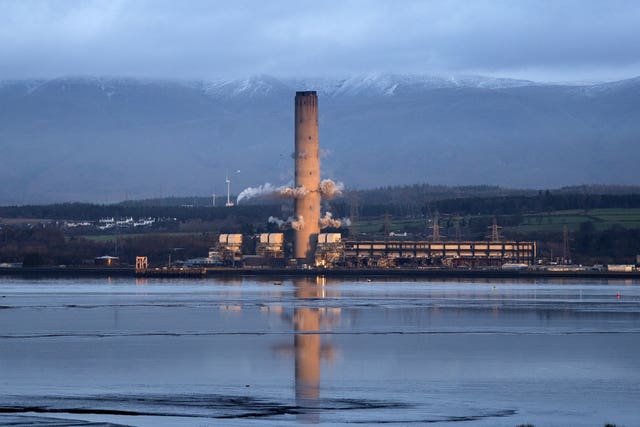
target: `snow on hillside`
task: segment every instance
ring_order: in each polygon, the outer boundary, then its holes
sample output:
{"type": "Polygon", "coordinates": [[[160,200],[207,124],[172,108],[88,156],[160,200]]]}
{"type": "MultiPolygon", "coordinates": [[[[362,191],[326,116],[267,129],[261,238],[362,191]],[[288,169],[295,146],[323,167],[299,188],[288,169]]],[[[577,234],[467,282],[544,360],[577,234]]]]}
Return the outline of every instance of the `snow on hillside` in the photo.
{"type": "Polygon", "coordinates": [[[267,96],[279,91],[316,90],[320,96],[334,97],[339,96],[395,96],[399,88],[418,90],[461,87],[471,87],[487,89],[497,89],[536,85],[532,81],[476,76],[460,76],[446,77],[426,75],[405,75],[372,73],[363,75],[357,75],[347,78],[310,78],[280,79],[263,75],[240,79],[207,81],[202,84],[203,90],[208,94],[215,97],[253,96],[267,96]]]}

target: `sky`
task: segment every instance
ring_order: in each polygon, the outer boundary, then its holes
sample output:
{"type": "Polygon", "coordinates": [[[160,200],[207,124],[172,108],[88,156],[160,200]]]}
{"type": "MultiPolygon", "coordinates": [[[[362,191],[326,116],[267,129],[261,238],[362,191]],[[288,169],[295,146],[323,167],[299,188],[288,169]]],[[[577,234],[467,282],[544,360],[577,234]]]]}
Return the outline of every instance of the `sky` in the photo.
{"type": "Polygon", "coordinates": [[[190,79],[233,78],[262,74],[285,77],[332,77],[374,73],[449,75],[480,75],[520,78],[542,81],[609,81],[640,76],[640,1],[538,0],[459,0],[441,1],[341,0],[325,1],[277,0],[190,1],[142,0],[66,1],[0,0],[0,79],[47,78],[74,75],[119,76],[190,79]]]}

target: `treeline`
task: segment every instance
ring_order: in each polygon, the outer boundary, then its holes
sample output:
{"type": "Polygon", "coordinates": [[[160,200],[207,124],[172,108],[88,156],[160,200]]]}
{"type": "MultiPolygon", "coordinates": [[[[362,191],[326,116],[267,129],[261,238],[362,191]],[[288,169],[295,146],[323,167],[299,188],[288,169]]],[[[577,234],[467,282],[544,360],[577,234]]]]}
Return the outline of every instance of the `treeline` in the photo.
{"type": "Polygon", "coordinates": [[[525,213],[546,212],[562,210],[583,210],[617,208],[640,208],[640,194],[614,195],[585,194],[567,193],[554,194],[549,191],[540,192],[534,197],[524,197],[520,196],[460,199],[441,200],[433,203],[431,207],[440,211],[452,213],[458,212],[469,214],[510,215],[525,213]]]}
{"type": "MultiPolygon", "coordinates": [[[[595,194],[582,187],[574,188],[575,193],[563,189],[552,191],[511,190],[487,186],[463,187],[445,187],[417,185],[362,191],[352,191],[334,200],[324,202],[326,210],[330,210],[336,217],[378,217],[388,214],[398,217],[419,217],[430,216],[436,210],[444,214],[469,215],[508,215],[565,210],[585,210],[611,208],[640,208],[640,193],[625,193],[617,187],[612,187],[611,191],[617,189],[618,194],[595,194]]],[[[254,223],[270,216],[281,216],[283,207],[291,213],[291,202],[282,200],[263,204],[244,204],[232,207],[188,206],[170,204],[184,199],[163,199],[168,205],[154,205],[149,203],[127,202],[106,205],[78,203],[0,207],[0,217],[11,218],[40,218],[55,220],[97,220],[107,217],[134,217],[175,218],[180,221],[193,220],[211,221],[230,220],[240,223],[254,223]]],[[[598,187],[603,191],[607,189],[598,187]]]]}
{"type": "Polygon", "coordinates": [[[414,203],[421,204],[444,200],[479,198],[524,197],[533,197],[539,194],[550,193],[557,195],[619,195],[640,194],[640,186],[602,185],[584,185],[545,190],[521,189],[516,189],[485,185],[467,186],[446,186],[423,184],[395,186],[382,187],[368,190],[350,190],[344,193],[344,199],[366,205],[398,205],[414,203]]]}
{"type": "MultiPolygon", "coordinates": [[[[588,265],[599,263],[603,264],[614,263],[635,263],[636,255],[640,255],[640,229],[628,229],[618,225],[614,225],[606,229],[597,229],[592,221],[580,223],[579,229],[569,233],[569,252],[568,256],[573,262],[588,265]]],[[[513,233],[508,237],[518,240],[533,240],[538,242],[538,256],[547,259],[556,259],[564,256],[563,237],[561,233],[543,232],[531,232],[526,234],[513,233]]]]}
{"type": "Polygon", "coordinates": [[[105,255],[118,256],[123,264],[135,264],[135,256],[142,255],[148,256],[150,261],[155,264],[166,263],[169,258],[175,260],[206,256],[208,249],[215,244],[215,238],[218,234],[207,233],[175,235],[152,234],[141,236],[120,238],[107,241],[96,241],[80,237],[66,237],[59,228],[38,226],[32,228],[24,227],[14,228],[5,226],[2,230],[0,242],[0,262],[22,262],[25,267],[60,265],[72,265],[93,264],[94,258],[105,255]]]}
{"type": "Polygon", "coordinates": [[[110,217],[123,218],[127,217],[140,218],[152,217],[157,218],[175,218],[181,221],[195,219],[207,221],[235,219],[240,222],[253,222],[258,212],[263,216],[276,216],[280,214],[281,210],[280,206],[259,206],[207,207],[155,206],[134,206],[117,204],[113,205],[88,204],[83,203],[64,203],[60,204],[14,206],[6,207],[0,207],[0,217],[11,218],[35,218],[55,220],[85,220],[96,221],[102,218],[110,217]]]}
{"type": "Polygon", "coordinates": [[[58,265],[76,264],[81,263],[83,259],[92,259],[97,256],[102,255],[105,250],[105,245],[85,239],[74,239],[69,242],[59,228],[38,226],[32,228],[26,227],[13,227],[3,226],[0,236],[0,262],[23,262],[25,266],[58,265]]]}
{"type": "Polygon", "coordinates": [[[615,225],[606,230],[597,230],[592,222],[583,222],[580,226],[579,230],[571,234],[570,246],[579,258],[587,262],[593,261],[606,262],[615,262],[621,260],[625,260],[630,263],[635,262],[634,257],[640,253],[640,229],[627,229],[619,225],[615,225]]]}
{"type": "Polygon", "coordinates": [[[413,201],[409,203],[395,203],[391,201],[383,204],[366,204],[359,201],[338,200],[330,203],[335,216],[351,216],[355,213],[360,217],[379,217],[388,214],[398,217],[419,217],[432,216],[436,210],[442,214],[467,215],[512,215],[563,210],[583,210],[617,208],[640,208],[640,194],[611,195],[564,193],[555,194],[545,190],[533,196],[523,196],[475,197],[438,200],[421,203],[413,201]]]}

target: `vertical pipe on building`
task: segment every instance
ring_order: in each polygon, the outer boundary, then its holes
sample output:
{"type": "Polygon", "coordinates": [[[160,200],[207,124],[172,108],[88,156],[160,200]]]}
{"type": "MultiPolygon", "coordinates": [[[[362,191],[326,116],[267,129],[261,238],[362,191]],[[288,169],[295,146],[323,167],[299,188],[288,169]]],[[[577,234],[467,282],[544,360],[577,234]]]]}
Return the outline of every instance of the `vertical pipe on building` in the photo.
{"type": "Polygon", "coordinates": [[[295,202],[295,209],[297,217],[301,224],[295,234],[294,251],[294,257],[308,262],[312,261],[319,233],[320,207],[320,171],[318,125],[318,99],[315,91],[295,92],[295,187],[305,187],[307,193],[297,198],[295,202]]]}

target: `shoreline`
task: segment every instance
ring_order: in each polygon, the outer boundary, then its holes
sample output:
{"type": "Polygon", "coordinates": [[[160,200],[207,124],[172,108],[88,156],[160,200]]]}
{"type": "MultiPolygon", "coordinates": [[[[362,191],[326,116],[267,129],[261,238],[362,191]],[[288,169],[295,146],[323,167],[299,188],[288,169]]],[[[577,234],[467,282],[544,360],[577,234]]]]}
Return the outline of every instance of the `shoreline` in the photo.
{"type": "Polygon", "coordinates": [[[191,271],[151,269],[143,273],[137,273],[133,267],[111,267],[107,268],[87,267],[33,267],[31,268],[0,268],[0,276],[43,277],[129,277],[152,278],[193,278],[259,276],[268,277],[300,276],[351,277],[378,277],[453,278],[525,279],[548,278],[562,278],[577,279],[581,278],[622,279],[640,279],[640,272],[584,271],[556,271],[534,270],[513,271],[497,270],[411,269],[321,269],[263,268],[224,268],[220,267],[191,271]]]}

